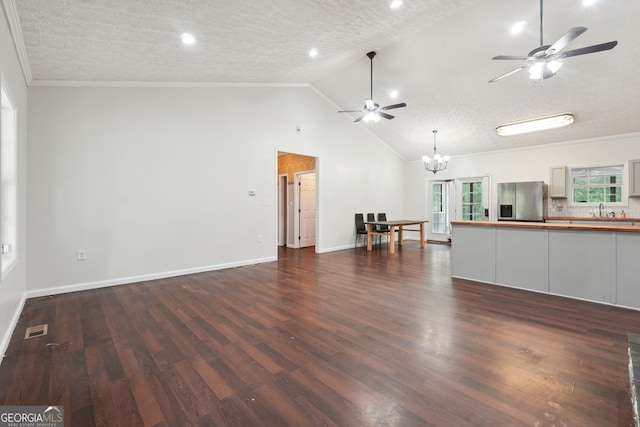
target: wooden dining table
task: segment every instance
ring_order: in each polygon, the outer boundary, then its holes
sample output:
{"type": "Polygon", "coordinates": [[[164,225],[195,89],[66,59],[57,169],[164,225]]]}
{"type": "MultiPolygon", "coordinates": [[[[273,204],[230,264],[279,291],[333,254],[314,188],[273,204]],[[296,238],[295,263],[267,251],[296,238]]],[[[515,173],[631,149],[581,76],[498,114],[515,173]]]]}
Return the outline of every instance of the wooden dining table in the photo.
{"type": "Polygon", "coordinates": [[[385,221],[368,221],[364,223],[367,225],[367,250],[372,251],[372,243],[374,235],[389,235],[389,254],[395,254],[395,237],[396,227],[398,230],[398,244],[403,246],[403,231],[419,231],[420,235],[420,247],[424,248],[425,243],[424,224],[429,221],[423,220],[389,220],[385,221]],[[377,226],[388,226],[388,231],[378,231],[373,228],[377,226]],[[419,230],[411,229],[404,229],[405,226],[410,226],[413,225],[419,225],[419,230]]]}

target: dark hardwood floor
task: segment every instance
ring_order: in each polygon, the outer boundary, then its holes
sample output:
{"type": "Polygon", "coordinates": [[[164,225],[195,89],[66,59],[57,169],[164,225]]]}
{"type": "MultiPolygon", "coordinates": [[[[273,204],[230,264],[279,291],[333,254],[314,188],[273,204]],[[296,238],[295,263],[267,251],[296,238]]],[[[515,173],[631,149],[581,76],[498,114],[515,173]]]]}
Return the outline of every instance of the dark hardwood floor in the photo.
{"type": "Polygon", "coordinates": [[[66,426],[178,426],[195,425],[238,426],[633,426],[628,380],[627,331],[640,332],[640,312],[484,284],[450,279],[450,247],[430,244],[423,251],[411,240],[390,257],[385,250],[350,250],[316,255],[312,249],[280,251],[278,262],[28,300],[0,370],[0,405],[64,405],[66,426]],[[24,341],[25,327],[49,323],[49,335],[24,341]]]}

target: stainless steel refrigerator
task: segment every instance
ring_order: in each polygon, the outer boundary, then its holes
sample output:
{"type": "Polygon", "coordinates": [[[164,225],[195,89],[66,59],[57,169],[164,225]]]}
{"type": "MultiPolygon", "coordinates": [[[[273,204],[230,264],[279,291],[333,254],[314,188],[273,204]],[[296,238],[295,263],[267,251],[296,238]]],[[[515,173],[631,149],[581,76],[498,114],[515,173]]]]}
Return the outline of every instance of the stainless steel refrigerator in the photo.
{"type": "Polygon", "coordinates": [[[530,182],[522,182],[498,183],[498,221],[518,221],[543,222],[546,211],[546,185],[541,181],[534,181],[530,182]]]}

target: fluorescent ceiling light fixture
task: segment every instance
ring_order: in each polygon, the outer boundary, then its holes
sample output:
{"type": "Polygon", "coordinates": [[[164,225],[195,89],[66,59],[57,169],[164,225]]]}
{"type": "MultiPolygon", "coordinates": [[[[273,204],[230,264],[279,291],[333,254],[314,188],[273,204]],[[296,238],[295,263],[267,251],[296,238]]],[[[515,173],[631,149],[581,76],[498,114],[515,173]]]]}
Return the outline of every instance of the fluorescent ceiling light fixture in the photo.
{"type": "Polygon", "coordinates": [[[309,52],[309,56],[311,57],[315,57],[319,55],[319,51],[315,48],[312,48],[309,52]]]}
{"type": "Polygon", "coordinates": [[[584,0],[583,3],[585,6],[589,6],[594,4],[598,1],[596,0],[584,0]]]}
{"type": "Polygon", "coordinates": [[[511,33],[513,34],[517,34],[521,32],[524,28],[526,24],[526,22],[524,21],[520,21],[512,26],[511,29],[511,33]]]}
{"type": "Polygon", "coordinates": [[[394,99],[398,97],[398,91],[396,90],[391,90],[389,94],[390,98],[394,99]]]}
{"type": "Polygon", "coordinates": [[[396,9],[400,7],[403,3],[403,0],[393,0],[390,4],[390,8],[392,9],[396,9]]]}
{"type": "Polygon", "coordinates": [[[508,136],[532,132],[564,127],[574,123],[574,115],[571,113],[563,113],[559,114],[532,119],[501,125],[496,128],[496,133],[500,136],[508,136]]]}
{"type": "Polygon", "coordinates": [[[195,37],[192,34],[188,33],[183,33],[181,36],[181,38],[182,42],[186,45],[191,45],[195,43],[196,41],[195,37]]]}

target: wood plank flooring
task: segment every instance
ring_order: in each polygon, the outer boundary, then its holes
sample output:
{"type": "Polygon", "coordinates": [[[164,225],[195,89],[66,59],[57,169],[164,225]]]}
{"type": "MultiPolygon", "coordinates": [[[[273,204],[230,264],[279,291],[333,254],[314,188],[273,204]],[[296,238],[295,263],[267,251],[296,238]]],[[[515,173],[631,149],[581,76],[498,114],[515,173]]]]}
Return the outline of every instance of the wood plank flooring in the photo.
{"type": "Polygon", "coordinates": [[[640,312],[450,278],[450,247],[432,244],[423,249],[410,240],[391,257],[385,250],[350,250],[316,255],[312,249],[280,250],[277,262],[28,300],[0,370],[0,405],[64,405],[66,426],[521,426],[632,426],[633,422],[628,380],[627,331],[640,333],[640,312]],[[49,336],[24,340],[25,327],[49,323],[49,336]]]}

